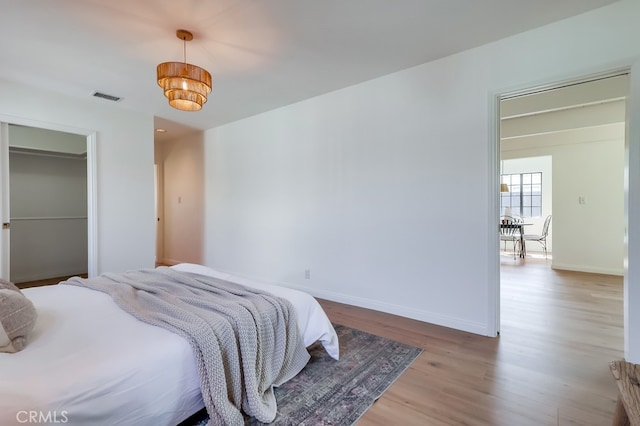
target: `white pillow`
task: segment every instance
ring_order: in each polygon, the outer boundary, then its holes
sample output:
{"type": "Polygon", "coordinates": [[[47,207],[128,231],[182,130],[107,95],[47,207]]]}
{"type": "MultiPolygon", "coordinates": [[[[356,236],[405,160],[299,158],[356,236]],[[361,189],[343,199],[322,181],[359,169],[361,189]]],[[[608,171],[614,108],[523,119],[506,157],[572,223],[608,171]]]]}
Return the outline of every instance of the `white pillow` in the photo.
{"type": "Polygon", "coordinates": [[[209,276],[225,280],[229,280],[230,274],[217,271],[209,267],[197,264],[189,263],[182,263],[170,267],[180,271],[194,273],[202,275],[209,276]]]}

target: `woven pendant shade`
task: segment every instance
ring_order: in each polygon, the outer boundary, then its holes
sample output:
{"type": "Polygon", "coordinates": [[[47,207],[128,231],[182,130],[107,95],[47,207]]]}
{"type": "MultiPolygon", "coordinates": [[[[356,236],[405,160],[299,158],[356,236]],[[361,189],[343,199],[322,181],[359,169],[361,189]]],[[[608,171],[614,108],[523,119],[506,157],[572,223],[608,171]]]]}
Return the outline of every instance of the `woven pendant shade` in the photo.
{"type": "Polygon", "coordinates": [[[162,63],[157,66],[157,80],[158,84],[163,90],[171,106],[177,109],[187,111],[197,111],[201,109],[212,89],[212,78],[210,73],[204,69],[195,65],[186,63],[186,42],[193,39],[192,34],[185,30],[178,30],[176,36],[184,41],[185,45],[184,50],[185,62],[166,62],[162,63]]]}
{"type": "Polygon", "coordinates": [[[178,109],[188,111],[196,111],[201,109],[212,89],[212,81],[211,74],[202,68],[191,64],[176,62],[166,62],[158,65],[157,70],[158,85],[163,89],[165,95],[168,99],[171,106],[178,109]]]}

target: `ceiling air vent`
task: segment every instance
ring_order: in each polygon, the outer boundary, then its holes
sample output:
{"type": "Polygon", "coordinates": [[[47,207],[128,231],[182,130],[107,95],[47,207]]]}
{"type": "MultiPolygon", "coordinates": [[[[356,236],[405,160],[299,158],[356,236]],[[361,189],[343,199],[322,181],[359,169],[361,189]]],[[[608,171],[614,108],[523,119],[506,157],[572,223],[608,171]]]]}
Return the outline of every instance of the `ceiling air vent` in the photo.
{"type": "Polygon", "coordinates": [[[92,96],[99,98],[102,98],[110,101],[117,102],[121,100],[123,98],[116,96],[107,94],[95,91],[92,96]]]}

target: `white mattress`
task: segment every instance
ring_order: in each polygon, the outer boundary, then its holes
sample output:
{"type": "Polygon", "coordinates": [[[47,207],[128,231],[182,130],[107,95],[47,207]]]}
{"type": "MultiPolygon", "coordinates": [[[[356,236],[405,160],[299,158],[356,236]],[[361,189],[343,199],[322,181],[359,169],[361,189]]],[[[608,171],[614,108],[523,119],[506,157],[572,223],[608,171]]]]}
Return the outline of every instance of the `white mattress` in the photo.
{"type": "MultiPolygon", "coordinates": [[[[204,407],[200,391],[198,375],[191,349],[186,340],[166,330],[143,323],[123,311],[104,293],[74,286],[48,286],[22,290],[38,310],[38,319],[26,349],[14,354],[0,353],[0,425],[23,425],[30,416],[36,416],[40,423],[63,423],[69,425],[175,425],[204,407]]],[[[319,339],[333,358],[338,358],[338,341],[334,329],[317,301],[305,293],[286,288],[257,283],[226,275],[198,265],[181,264],[174,269],[221,277],[247,285],[262,288],[293,303],[298,314],[298,323],[306,346],[319,339]]]]}

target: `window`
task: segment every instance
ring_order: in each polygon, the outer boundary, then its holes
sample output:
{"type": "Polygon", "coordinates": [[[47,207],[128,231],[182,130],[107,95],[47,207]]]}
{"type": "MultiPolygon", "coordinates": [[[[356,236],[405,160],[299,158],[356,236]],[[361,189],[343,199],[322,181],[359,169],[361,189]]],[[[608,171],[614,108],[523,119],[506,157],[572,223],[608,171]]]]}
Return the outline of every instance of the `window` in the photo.
{"type": "Polygon", "coordinates": [[[506,215],[526,217],[540,217],[542,214],[542,172],[533,172],[531,173],[507,174],[501,174],[501,183],[506,183],[509,188],[509,192],[501,192],[501,215],[506,215]]]}

